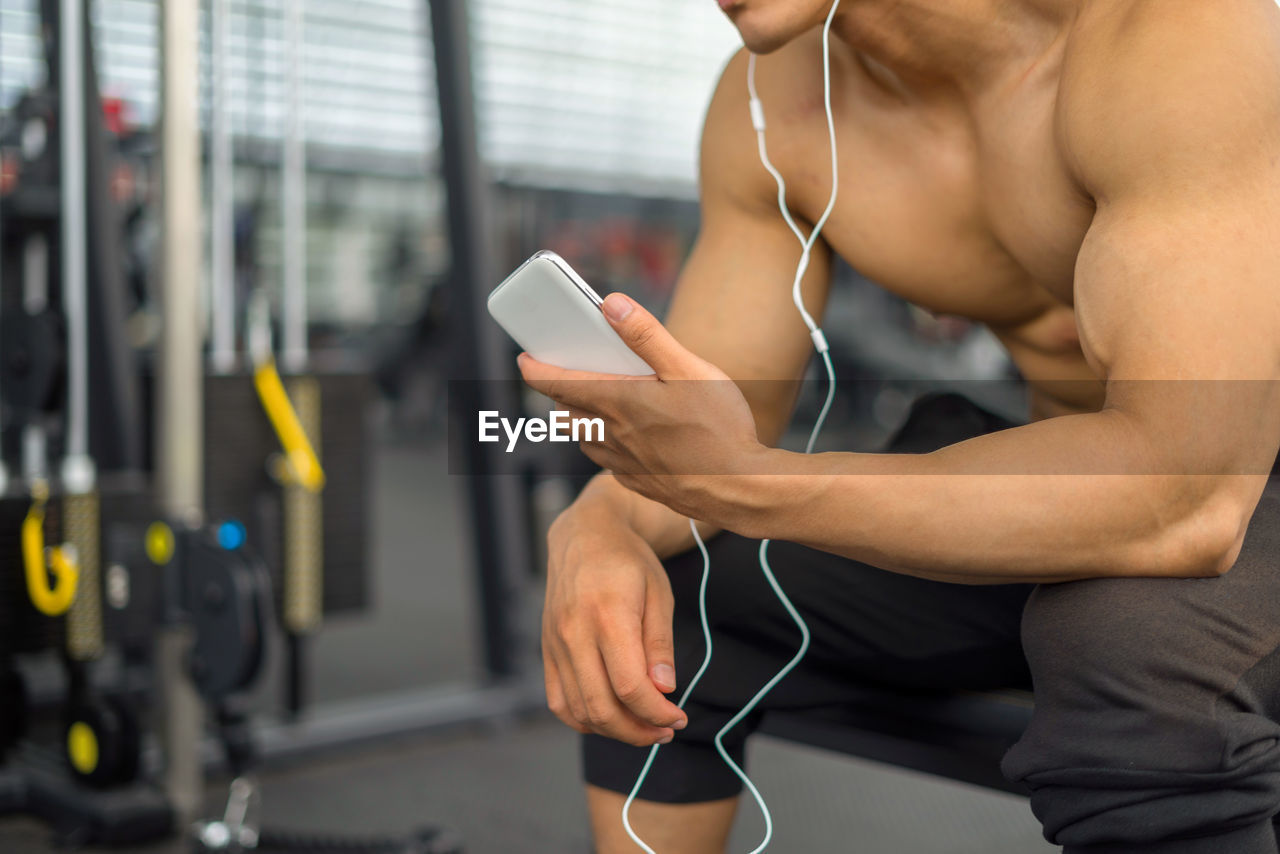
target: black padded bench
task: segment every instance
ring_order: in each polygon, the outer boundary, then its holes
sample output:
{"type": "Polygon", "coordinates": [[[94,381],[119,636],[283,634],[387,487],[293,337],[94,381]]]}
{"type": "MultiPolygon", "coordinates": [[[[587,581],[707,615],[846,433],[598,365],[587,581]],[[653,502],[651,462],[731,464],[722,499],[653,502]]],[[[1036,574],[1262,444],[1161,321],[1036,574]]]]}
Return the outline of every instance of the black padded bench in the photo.
{"type": "Polygon", "coordinates": [[[1021,691],[957,693],[909,693],[869,688],[857,703],[836,708],[788,712],[768,712],[759,731],[783,739],[1000,790],[1025,795],[1027,789],[1004,779],[998,767],[1003,754],[1019,739],[1030,720],[1032,709],[1031,693],[1021,691]]]}

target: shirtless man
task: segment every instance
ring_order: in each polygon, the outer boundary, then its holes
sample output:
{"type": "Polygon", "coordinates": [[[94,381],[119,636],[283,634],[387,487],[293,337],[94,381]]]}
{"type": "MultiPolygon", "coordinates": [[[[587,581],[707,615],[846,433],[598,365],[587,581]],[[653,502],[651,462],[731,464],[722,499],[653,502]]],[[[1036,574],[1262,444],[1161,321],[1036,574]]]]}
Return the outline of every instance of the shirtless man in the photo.
{"type": "MultiPolygon", "coordinates": [[[[843,0],[832,26],[833,99],[841,179],[839,200],[802,287],[808,310],[820,317],[827,296],[830,252],[914,304],[984,322],[1003,343],[1033,391],[1030,423],[968,429],[932,454],[799,454],[776,449],[812,348],[789,297],[799,247],[777,210],[775,186],[758,159],[747,99],[745,52],[730,60],[707,113],[701,156],[702,227],[664,326],[620,294],[606,300],[606,316],[658,378],[599,384],[521,356],[524,378],[562,404],[606,418],[605,442],[583,447],[605,469],[552,527],[543,639],[549,707],[583,734],[589,807],[600,852],[636,851],[621,829],[620,806],[650,743],[667,742],[631,815],[639,835],[662,854],[723,851],[737,800],[737,784],[708,746],[713,733],[794,651],[798,637],[760,583],[751,538],[780,540],[771,558],[784,586],[816,626],[811,655],[765,705],[839,702],[841,686],[862,681],[979,688],[1034,679],[1035,719],[1002,768],[1028,785],[1047,838],[1074,853],[1276,854],[1272,821],[1280,799],[1280,504],[1266,488],[1280,433],[1280,139],[1280,10],[1272,0],[843,0]],[[703,656],[689,579],[697,576],[687,517],[711,534],[716,661],[684,712],[669,695],[703,656]]],[[[830,179],[820,56],[828,0],[720,0],[757,62],[771,157],[788,182],[790,209],[812,224],[826,205],[830,179]]]]}

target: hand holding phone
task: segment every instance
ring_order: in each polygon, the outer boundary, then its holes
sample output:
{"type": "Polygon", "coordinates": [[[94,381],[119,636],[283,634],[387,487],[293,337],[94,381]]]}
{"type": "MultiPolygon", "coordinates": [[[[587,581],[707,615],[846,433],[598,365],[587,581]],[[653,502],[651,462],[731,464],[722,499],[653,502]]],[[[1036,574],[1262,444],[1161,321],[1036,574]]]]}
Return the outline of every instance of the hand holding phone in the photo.
{"type": "Polygon", "coordinates": [[[618,375],[643,376],[654,374],[654,370],[626,345],[601,313],[602,298],[556,253],[543,249],[536,253],[493,290],[486,303],[490,314],[523,349],[539,361],[562,368],[618,375]]]}

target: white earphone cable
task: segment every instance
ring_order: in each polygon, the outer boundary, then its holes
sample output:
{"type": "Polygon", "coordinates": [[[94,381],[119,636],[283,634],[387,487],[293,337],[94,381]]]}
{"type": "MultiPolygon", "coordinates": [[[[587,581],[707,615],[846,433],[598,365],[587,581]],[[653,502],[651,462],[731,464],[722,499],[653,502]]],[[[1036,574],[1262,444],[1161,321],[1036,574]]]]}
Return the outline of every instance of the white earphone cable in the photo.
{"type": "MultiPolygon", "coordinates": [[[[706,592],[709,580],[710,558],[705,544],[697,530],[695,521],[690,518],[689,523],[695,541],[703,559],[703,568],[699,591],[699,610],[705,648],[706,652],[701,666],[686,687],[677,704],[682,709],[709,665],[711,660],[712,643],[706,609],[706,592]]],[[[629,820],[630,807],[646,777],[661,745],[654,743],[632,789],[624,804],[622,815],[624,829],[632,840],[649,854],[657,854],[649,846],[640,839],[631,826],[629,820]]]]}
{"type": "MultiPolygon", "coordinates": [[[[830,28],[840,1],[835,0],[823,26],[824,101],[831,153],[832,187],[827,206],[806,239],[787,208],[785,181],[769,159],[766,148],[764,111],[755,87],[756,54],[749,55],[747,81],[752,122],[756,131],[760,160],[777,184],[779,211],[801,245],[801,255],[792,284],[793,301],[810,333],[816,351],[823,362],[828,381],[827,395],[809,436],[804,453],[811,453],[833,403],[836,387],[836,378],[825,335],[804,306],[801,296],[801,283],[809,265],[811,251],[834,208],[838,194],[838,162],[833,112],[831,107],[830,28]]],[[[765,832],[761,842],[749,854],[764,852],[772,839],[773,827],[771,814],[763,797],[745,772],[730,756],[722,744],[724,735],[749,715],[769,692],[799,664],[809,649],[811,635],[808,626],[778,582],[768,561],[767,553],[771,540],[761,540],[759,555],[760,569],[774,593],[801,632],[801,643],[795,655],[716,733],[714,741],[717,752],[750,792],[760,809],[765,825],[765,832]]],[[[699,591],[699,611],[705,647],[704,661],[686,687],[677,705],[682,708],[709,666],[712,656],[712,641],[707,614],[706,594],[710,575],[710,557],[694,520],[689,519],[690,530],[703,558],[703,569],[699,591]]],[[[629,821],[629,810],[645,780],[661,745],[654,744],[623,806],[622,820],[627,836],[648,854],[658,854],[636,834],[629,821]]]]}

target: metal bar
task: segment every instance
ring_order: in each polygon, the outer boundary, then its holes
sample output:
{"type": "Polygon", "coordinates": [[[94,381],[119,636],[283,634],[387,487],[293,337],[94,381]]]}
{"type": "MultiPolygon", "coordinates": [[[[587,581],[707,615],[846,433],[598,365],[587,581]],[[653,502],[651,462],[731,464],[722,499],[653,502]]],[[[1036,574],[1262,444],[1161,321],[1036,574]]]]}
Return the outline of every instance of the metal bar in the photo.
{"type": "MultiPolygon", "coordinates": [[[[449,414],[457,430],[470,430],[477,410],[518,411],[515,385],[497,381],[513,377],[514,364],[500,330],[488,317],[484,307],[485,295],[498,282],[492,265],[494,240],[487,208],[490,187],[478,154],[466,10],[464,0],[429,0],[441,131],[441,157],[446,189],[451,257],[451,327],[461,333],[454,336],[453,379],[480,377],[482,381],[457,382],[449,414]]],[[[491,676],[500,678],[529,671],[537,654],[536,631],[522,609],[529,601],[533,554],[527,497],[519,478],[500,474],[499,462],[478,443],[467,443],[467,478],[462,479],[469,503],[482,619],[485,664],[491,676]]]]}
{"type": "Polygon", "coordinates": [[[158,370],[157,474],[160,500],[165,512],[181,519],[201,511],[203,491],[200,332],[200,309],[196,284],[200,276],[200,169],[197,115],[197,0],[174,0],[163,4],[162,42],[161,259],[162,326],[158,370]]]}
{"type": "MultiPolygon", "coordinates": [[[[4,496],[8,489],[8,468],[5,456],[4,430],[5,424],[0,418],[0,497],[4,496]]],[[[3,314],[4,298],[4,285],[3,264],[0,262],[0,314],[3,314]]],[[[4,230],[3,216],[0,216],[0,251],[2,251],[4,230]]],[[[3,40],[3,28],[0,26],[0,40],[3,40]]],[[[4,400],[3,395],[0,391],[0,401],[4,400]]],[[[0,407],[0,414],[3,414],[3,407],[0,407]]]]}
{"type": "MultiPolygon", "coordinates": [[[[366,746],[371,743],[450,730],[479,723],[506,724],[529,714],[545,713],[545,701],[540,679],[478,687],[470,685],[453,685],[357,700],[325,702],[298,721],[255,718],[252,731],[261,765],[276,767],[327,753],[366,746]]],[[[226,753],[219,739],[210,734],[203,738],[199,752],[206,772],[217,773],[226,771],[226,753]]],[[[158,759],[153,744],[143,748],[143,767],[152,767],[158,759]]]]}
{"type": "Polygon", "coordinates": [[[310,756],[321,751],[352,747],[378,740],[436,731],[483,721],[502,721],[545,708],[541,683],[515,682],[483,687],[456,686],[350,702],[327,702],[296,723],[267,723],[256,729],[262,758],[267,762],[282,762],[310,756]]]}
{"type": "Polygon", "coordinates": [[[88,471],[90,479],[88,485],[78,482],[71,485],[78,493],[92,487],[91,468],[84,467],[88,460],[88,362],[87,219],[84,74],[83,59],[84,25],[82,0],[62,0],[59,21],[59,101],[61,196],[61,301],[67,324],[67,365],[66,466],[78,468],[77,480],[88,471]]]}
{"type": "Polygon", "coordinates": [[[105,648],[100,557],[101,531],[100,495],[95,488],[87,492],[70,490],[62,497],[62,531],[64,541],[74,547],[79,576],[76,594],[66,617],[66,651],[71,661],[78,662],[96,661],[103,655],[105,648]]]}
{"type": "MultiPolygon", "coordinates": [[[[43,233],[29,234],[23,243],[22,282],[22,310],[31,316],[45,311],[48,305],[49,247],[43,233]]],[[[28,484],[48,477],[48,459],[46,429],[43,416],[35,418],[24,426],[21,439],[21,474],[28,484]]]]}
{"type": "Polygon", "coordinates": [[[90,367],[88,258],[89,252],[88,219],[88,110],[97,108],[96,90],[91,103],[86,90],[89,39],[86,0],[63,0],[59,17],[60,39],[59,57],[61,168],[61,302],[67,326],[67,376],[66,441],[62,466],[62,527],[64,540],[74,547],[80,580],[78,590],[66,618],[67,654],[74,661],[91,661],[101,656],[104,647],[99,574],[100,516],[95,467],[89,445],[89,381],[90,367]]]}
{"type": "Polygon", "coordinates": [[[236,303],[233,232],[234,228],[234,179],[233,144],[228,113],[228,38],[230,11],[230,0],[211,0],[210,13],[211,48],[211,84],[212,104],[210,134],[211,140],[210,179],[211,201],[211,228],[212,342],[211,361],[214,370],[220,373],[229,373],[236,367],[236,303]]]}
{"type": "Polygon", "coordinates": [[[22,434],[22,476],[28,484],[47,478],[48,474],[47,462],[47,447],[45,427],[41,424],[33,423],[25,425],[22,434]]]}
{"type": "Polygon", "coordinates": [[[285,113],[286,121],[283,138],[282,189],[282,297],[281,312],[282,332],[281,363],[287,372],[296,373],[306,370],[307,360],[306,240],[306,180],[304,108],[302,91],[303,37],[304,15],[303,0],[284,0],[284,32],[286,83],[285,113]]]}
{"type": "MultiPolygon", "coordinates": [[[[308,638],[319,630],[323,621],[324,565],[323,495],[308,488],[299,482],[287,482],[283,488],[284,533],[283,554],[283,623],[288,635],[286,670],[286,710],[295,717],[301,713],[306,703],[308,638]]],[[[322,399],[320,383],[313,375],[291,378],[287,386],[300,423],[317,454],[321,452],[322,399]]]]}
{"type": "Polygon", "coordinates": [[[39,314],[48,307],[49,249],[44,233],[30,233],[23,243],[23,260],[22,305],[27,314],[39,314]]]}
{"type": "MultiPolygon", "coordinates": [[[[161,6],[161,263],[162,325],[159,345],[155,434],[157,494],[161,510],[170,517],[194,523],[201,519],[203,494],[203,439],[200,310],[197,284],[200,273],[200,166],[197,115],[198,0],[167,0],[161,6]]],[[[203,726],[203,706],[185,671],[192,638],[190,628],[175,620],[161,629],[157,641],[157,669],[164,712],[165,791],[182,824],[202,810],[202,771],[199,750],[203,726]]]]}
{"type": "Polygon", "coordinates": [[[308,689],[309,654],[309,639],[297,634],[286,633],[286,643],[284,668],[284,696],[283,703],[285,712],[290,720],[297,720],[310,701],[308,689]]]}
{"type": "MultiPolygon", "coordinates": [[[[285,518],[283,552],[283,591],[282,614],[285,628],[294,635],[309,635],[318,631],[323,621],[324,566],[323,509],[322,494],[308,489],[304,484],[291,482],[284,485],[283,506],[285,518]]],[[[289,395],[302,428],[318,455],[322,447],[321,426],[322,420],[320,383],[315,377],[305,376],[288,380],[289,395]]]]}
{"type": "Polygon", "coordinates": [[[160,685],[160,699],[163,715],[161,738],[164,766],[163,789],[180,825],[187,825],[199,815],[203,807],[203,764],[201,746],[204,729],[204,710],[200,698],[185,673],[190,650],[194,644],[194,632],[187,625],[175,624],[163,629],[157,636],[155,661],[160,685]]]}

